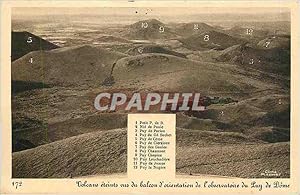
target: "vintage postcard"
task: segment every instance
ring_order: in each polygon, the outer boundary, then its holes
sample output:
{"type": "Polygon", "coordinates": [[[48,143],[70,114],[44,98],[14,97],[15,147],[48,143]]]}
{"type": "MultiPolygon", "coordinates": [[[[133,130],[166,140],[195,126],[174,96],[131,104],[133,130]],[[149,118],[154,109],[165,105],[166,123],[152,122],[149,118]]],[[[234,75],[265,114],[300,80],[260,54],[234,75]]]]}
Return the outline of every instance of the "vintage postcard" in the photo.
{"type": "Polygon", "coordinates": [[[1,193],[7,194],[30,193],[156,193],[160,192],[197,193],[266,193],[299,194],[299,110],[299,2],[295,1],[93,1],[2,1],[1,6],[1,180],[1,193]]]}

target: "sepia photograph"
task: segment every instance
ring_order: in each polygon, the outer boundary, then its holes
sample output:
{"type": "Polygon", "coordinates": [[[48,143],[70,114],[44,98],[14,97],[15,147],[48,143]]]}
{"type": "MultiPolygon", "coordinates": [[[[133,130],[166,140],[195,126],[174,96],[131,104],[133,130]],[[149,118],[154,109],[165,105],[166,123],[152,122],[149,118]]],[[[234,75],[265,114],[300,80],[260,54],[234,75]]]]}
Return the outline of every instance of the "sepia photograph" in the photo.
{"type": "Polygon", "coordinates": [[[153,113],[176,114],[176,178],[195,178],[209,177],[218,178],[290,178],[290,169],[291,57],[291,9],[286,7],[138,7],[127,7],[12,7],[11,12],[11,84],[12,178],[78,178],[107,176],[112,177],[127,177],[127,127],[128,113],[153,113]]]}

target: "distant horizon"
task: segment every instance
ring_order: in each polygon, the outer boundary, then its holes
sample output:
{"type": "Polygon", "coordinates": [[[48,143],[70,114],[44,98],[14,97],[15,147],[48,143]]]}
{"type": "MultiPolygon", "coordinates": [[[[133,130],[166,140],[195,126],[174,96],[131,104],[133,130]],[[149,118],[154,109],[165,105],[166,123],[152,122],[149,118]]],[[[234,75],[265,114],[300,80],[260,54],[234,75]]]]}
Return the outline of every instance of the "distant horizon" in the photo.
{"type": "Polygon", "coordinates": [[[92,18],[95,19],[110,20],[113,18],[118,18],[118,21],[129,20],[131,21],[136,20],[142,20],[154,18],[168,22],[189,21],[207,21],[249,21],[290,21],[290,10],[287,8],[235,8],[219,8],[211,7],[203,8],[199,7],[187,9],[183,7],[175,8],[160,7],[150,8],[120,7],[118,8],[114,7],[90,8],[50,8],[49,7],[36,9],[34,7],[28,8],[17,7],[12,9],[12,20],[35,20],[48,18],[51,19],[66,18],[75,20],[79,18],[85,20],[92,18]]]}

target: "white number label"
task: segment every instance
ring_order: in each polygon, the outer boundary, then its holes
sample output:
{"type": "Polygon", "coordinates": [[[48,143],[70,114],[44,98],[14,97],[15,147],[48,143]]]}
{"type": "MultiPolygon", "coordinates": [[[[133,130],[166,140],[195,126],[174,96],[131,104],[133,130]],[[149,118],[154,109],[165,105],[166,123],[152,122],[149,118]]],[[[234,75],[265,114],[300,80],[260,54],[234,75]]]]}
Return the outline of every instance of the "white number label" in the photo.
{"type": "Polygon", "coordinates": [[[267,48],[271,42],[269,41],[267,41],[265,47],[267,48]]]}
{"type": "Polygon", "coordinates": [[[33,61],[33,57],[30,57],[29,61],[32,65],[33,61]]]}
{"type": "Polygon", "coordinates": [[[138,51],[141,55],[143,53],[143,49],[144,48],[140,47],[139,46],[138,51]]]}
{"type": "Polygon", "coordinates": [[[164,32],[164,27],[162,26],[159,27],[159,32],[162,33],[164,32]]]}
{"type": "Polygon", "coordinates": [[[142,22],[142,28],[147,28],[148,27],[148,23],[146,22],[142,22]]]}
{"type": "Polygon", "coordinates": [[[194,24],[194,30],[198,30],[199,29],[199,25],[198,24],[194,24]]]}
{"type": "Polygon", "coordinates": [[[254,61],[251,57],[249,64],[254,64],[254,61]]]}
{"type": "Polygon", "coordinates": [[[204,35],[204,41],[209,41],[209,35],[204,35]]]}
{"type": "Polygon", "coordinates": [[[246,30],[246,34],[251,35],[252,35],[253,31],[254,30],[250,28],[246,30]]]}
{"type": "Polygon", "coordinates": [[[33,42],[32,37],[28,37],[27,42],[28,43],[32,43],[33,42]]]}

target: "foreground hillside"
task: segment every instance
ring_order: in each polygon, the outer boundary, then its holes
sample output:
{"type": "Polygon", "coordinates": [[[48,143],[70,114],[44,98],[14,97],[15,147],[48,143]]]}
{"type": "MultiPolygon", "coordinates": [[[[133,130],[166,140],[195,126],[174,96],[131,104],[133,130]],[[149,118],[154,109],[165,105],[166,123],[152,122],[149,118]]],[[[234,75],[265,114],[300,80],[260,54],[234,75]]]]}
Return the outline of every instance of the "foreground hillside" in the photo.
{"type": "MultiPolygon", "coordinates": [[[[279,177],[289,177],[289,143],[284,143],[268,144],[262,141],[236,133],[216,132],[182,129],[178,128],[176,133],[177,135],[176,168],[178,173],[191,174],[197,174],[220,175],[232,177],[261,177],[261,173],[267,170],[271,170],[281,174],[279,177]]],[[[36,178],[48,178],[77,177],[93,175],[120,173],[126,172],[127,150],[126,142],[127,138],[126,130],[122,129],[94,132],[73,137],[41,146],[32,149],[14,153],[13,156],[13,177],[36,178]]]]}
{"type": "Polygon", "coordinates": [[[237,177],[258,178],[265,177],[264,173],[269,171],[279,173],[277,177],[288,178],[290,174],[289,164],[290,154],[289,156],[290,146],[289,142],[285,142],[272,144],[265,144],[251,140],[250,142],[246,137],[239,137],[238,134],[214,133],[205,133],[205,136],[197,130],[193,131],[189,130],[181,130],[177,132],[177,153],[176,157],[177,161],[176,168],[178,173],[192,174],[224,175],[223,176],[237,177]]]}
{"type": "Polygon", "coordinates": [[[113,173],[126,172],[127,151],[126,140],[127,140],[126,131],[121,129],[118,129],[110,131],[104,132],[101,131],[93,133],[89,133],[55,142],[32,149],[19,152],[13,154],[13,177],[22,178],[45,178],[50,177],[59,178],[74,177],[101,174],[109,174],[113,173]]]}

